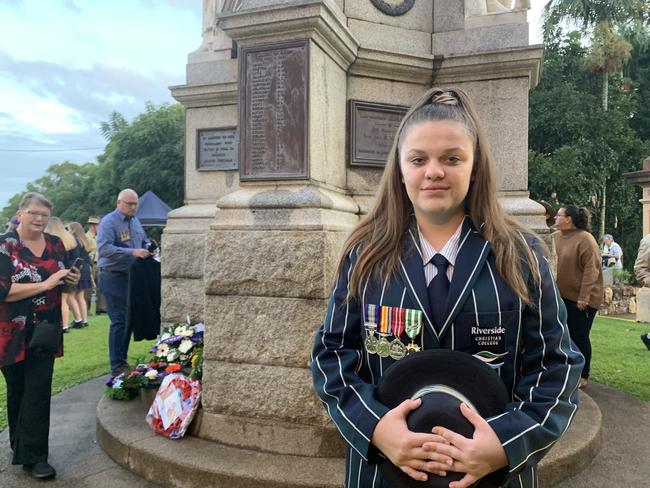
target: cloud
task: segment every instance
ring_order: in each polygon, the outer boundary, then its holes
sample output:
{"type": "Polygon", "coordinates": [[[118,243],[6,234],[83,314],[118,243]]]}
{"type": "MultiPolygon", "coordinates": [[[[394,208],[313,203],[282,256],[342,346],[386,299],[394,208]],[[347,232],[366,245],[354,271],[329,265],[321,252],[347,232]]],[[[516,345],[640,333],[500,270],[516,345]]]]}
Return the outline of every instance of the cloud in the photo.
{"type": "Polygon", "coordinates": [[[178,82],[178,76],[162,72],[155,72],[150,75],[145,75],[132,70],[97,63],[91,69],[66,67],[60,64],[43,61],[29,61],[17,60],[4,52],[0,52],[0,69],[6,78],[24,90],[29,90],[36,96],[46,100],[55,100],[62,105],[80,113],[80,117],[88,124],[106,119],[111,112],[117,110],[124,113],[128,117],[132,117],[143,110],[143,101],[148,100],[158,103],[162,101],[172,102],[165,80],[170,84],[178,82]]]}
{"type": "MultiPolygon", "coordinates": [[[[97,155],[101,154],[105,145],[105,140],[98,130],[92,128],[86,131],[75,134],[48,134],[47,139],[38,133],[26,131],[20,132],[8,132],[4,130],[0,130],[0,172],[3,176],[0,188],[0,208],[4,208],[8,200],[15,194],[25,190],[27,183],[32,182],[42,176],[50,165],[67,161],[78,163],[95,162],[97,155]],[[73,151],[69,149],[94,148],[98,149],[73,151]],[[49,149],[57,149],[50,153],[49,149]]],[[[11,118],[9,114],[1,114],[2,118],[19,125],[20,121],[11,118]]]]}

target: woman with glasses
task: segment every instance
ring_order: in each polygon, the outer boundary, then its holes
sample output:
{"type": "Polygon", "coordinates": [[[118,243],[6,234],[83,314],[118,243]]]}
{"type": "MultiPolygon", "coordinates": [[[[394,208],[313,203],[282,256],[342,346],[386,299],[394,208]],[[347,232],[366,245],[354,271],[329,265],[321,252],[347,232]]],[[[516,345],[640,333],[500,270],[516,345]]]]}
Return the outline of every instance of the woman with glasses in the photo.
{"type": "Polygon", "coordinates": [[[13,453],[12,464],[21,464],[26,472],[37,478],[53,478],[57,473],[48,462],[48,446],[51,387],[54,358],[62,355],[62,343],[58,353],[45,352],[41,349],[28,348],[35,328],[41,322],[57,323],[62,325],[61,318],[62,290],[75,287],[79,279],[79,273],[68,269],[65,257],[65,249],[60,239],[44,232],[51,214],[52,204],[42,195],[34,192],[25,194],[20,204],[17,215],[20,222],[16,229],[0,236],[0,365],[7,387],[7,409],[11,449],[13,453]]]}
{"type": "Polygon", "coordinates": [[[603,279],[601,265],[601,253],[597,242],[591,234],[590,215],[586,208],[579,208],[574,205],[567,205],[559,209],[555,217],[555,228],[560,231],[553,234],[558,259],[557,266],[557,285],[567,310],[567,323],[571,337],[585,358],[585,363],[580,382],[580,389],[587,385],[590,371],[591,347],[589,336],[592,324],[599,307],[603,300],[603,279]]]}

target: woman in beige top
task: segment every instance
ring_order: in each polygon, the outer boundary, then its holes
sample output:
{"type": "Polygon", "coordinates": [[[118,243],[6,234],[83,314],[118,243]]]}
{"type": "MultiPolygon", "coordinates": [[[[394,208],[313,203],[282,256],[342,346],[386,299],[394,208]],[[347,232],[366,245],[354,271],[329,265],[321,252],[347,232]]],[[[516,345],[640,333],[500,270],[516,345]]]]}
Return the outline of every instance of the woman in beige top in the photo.
{"type": "Polygon", "coordinates": [[[574,205],[567,205],[559,209],[555,217],[555,227],[560,231],[553,234],[558,259],[557,266],[557,284],[567,310],[567,322],[571,337],[585,358],[585,364],[581,378],[580,387],[586,386],[590,371],[591,347],[589,335],[593,320],[603,299],[603,282],[600,252],[598,244],[590,232],[590,216],[588,210],[574,205]]]}

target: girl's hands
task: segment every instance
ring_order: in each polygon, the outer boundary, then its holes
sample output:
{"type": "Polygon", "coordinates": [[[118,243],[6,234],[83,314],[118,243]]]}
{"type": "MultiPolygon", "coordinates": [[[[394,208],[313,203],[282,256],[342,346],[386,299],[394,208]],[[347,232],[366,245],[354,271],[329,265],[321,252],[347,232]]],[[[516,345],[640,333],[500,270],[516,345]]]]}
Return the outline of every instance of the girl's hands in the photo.
{"type": "Polygon", "coordinates": [[[428,452],[435,452],[453,459],[453,463],[449,466],[449,471],[466,473],[462,480],[450,483],[449,488],[467,488],[481,478],[492,472],[508,465],[507,457],[499,439],[488,423],[476,412],[472,410],[465,404],[461,404],[460,410],[463,415],[476,428],[472,438],[467,438],[448,429],[441,427],[433,427],[432,432],[442,437],[448,443],[426,443],[421,447],[428,452]]]}
{"type": "Polygon", "coordinates": [[[421,481],[427,481],[428,473],[441,474],[445,468],[450,466],[452,461],[451,457],[434,449],[428,451],[423,448],[424,444],[433,445],[445,444],[449,442],[436,433],[417,433],[409,430],[406,421],[408,414],[420,406],[421,400],[406,400],[383,416],[375,428],[371,441],[390,461],[413,479],[421,481]]]}

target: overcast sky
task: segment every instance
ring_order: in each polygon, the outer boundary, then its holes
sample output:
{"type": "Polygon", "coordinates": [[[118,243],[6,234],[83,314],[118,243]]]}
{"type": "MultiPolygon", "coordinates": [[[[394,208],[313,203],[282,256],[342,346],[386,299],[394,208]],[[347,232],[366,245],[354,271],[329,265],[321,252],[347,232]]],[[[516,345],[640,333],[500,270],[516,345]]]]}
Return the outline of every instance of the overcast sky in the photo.
{"type": "MultiPolygon", "coordinates": [[[[201,44],[202,0],[0,0],[0,209],[14,193],[24,190],[27,183],[43,175],[49,165],[67,160],[77,163],[94,162],[103,149],[105,141],[99,130],[100,122],[108,120],[111,111],[118,111],[131,120],[144,110],[145,102],[173,102],[167,86],[184,83],[187,55],[201,44]]],[[[540,42],[537,19],[545,0],[532,0],[533,8],[529,14],[532,42],[540,42]]]]}

